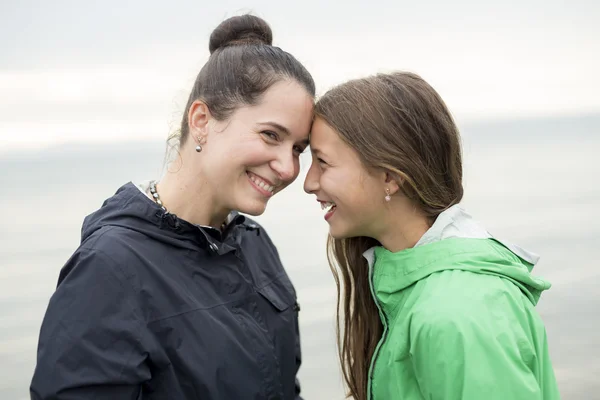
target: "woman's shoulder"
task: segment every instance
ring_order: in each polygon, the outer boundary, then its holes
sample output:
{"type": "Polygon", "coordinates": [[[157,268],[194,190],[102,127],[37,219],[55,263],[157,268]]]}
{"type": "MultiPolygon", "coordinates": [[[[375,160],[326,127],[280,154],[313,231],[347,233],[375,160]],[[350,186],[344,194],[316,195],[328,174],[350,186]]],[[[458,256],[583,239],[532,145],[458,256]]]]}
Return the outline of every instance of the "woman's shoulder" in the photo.
{"type": "Polygon", "coordinates": [[[145,270],[152,259],[158,259],[157,254],[151,252],[158,251],[147,238],[140,237],[140,233],[117,226],[104,226],[84,239],[62,267],[59,276],[58,282],[59,286],[65,283],[76,284],[82,287],[100,285],[110,285],[118,287],[134,296],[139,293],[145,270]]]}
{"type": "Polygon", "coordinates": [[[125,267],[131,264],[131,259],[134,258],[136,253],[142,250],[144,238],[139,233],[120,226],[106,226],[101,228],[83,240],[75,252],[75,255],[79,253],[93,254],[105,259],[116,266],[120,266],[125,267]]]}
{"type": "Polygon", "coordinates": [[[132,256],[130,251],[125,251],[127,248],[126,232],[121,228],[117,227],[105,227],[92,234],[84,240],[74,252],[62,268],[59,279],[59,283],[69,275],[72,275],[76,269],[78,274],[84,274],[88,276],[92,279],[110,275],[112,280],[124,281],[131,277],[131,263],[129,259],[132,256]]]}

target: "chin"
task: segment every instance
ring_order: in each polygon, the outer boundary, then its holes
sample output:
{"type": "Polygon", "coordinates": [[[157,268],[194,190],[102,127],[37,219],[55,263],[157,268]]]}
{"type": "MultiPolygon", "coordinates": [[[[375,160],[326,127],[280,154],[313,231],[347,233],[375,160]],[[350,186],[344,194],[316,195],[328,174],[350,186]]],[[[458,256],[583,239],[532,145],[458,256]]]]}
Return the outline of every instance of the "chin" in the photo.
{"type": "MultiPolygon", "coordinates": [[[[361,229],[357,229],[357,227],[347,226],[338,226],[334,225],[330,225],[329,234],[333,238],[338,240],[351,238],[356,237],[365,236],[369,236],[361,229]]],[[[339,222],[341,221],[336,221],[339,222]]]]}
{"type": "Polygon", "coordinates": [[[265,202],[251,202],[253,203],[240,204],[240,207],[237,208],[238,211],[244,214],[246,214],[252,216],[259,216],[263,214],[265,212],[267,203],[265,202]]]}
{"type": "Polygon", "coordinates": [[[348,238],[353,236],[348,233],[348,232],[341,229],[337,229],[333,227],[330,227],[329,234],[329,235],[335,239],[339,240],[348,238]]]}

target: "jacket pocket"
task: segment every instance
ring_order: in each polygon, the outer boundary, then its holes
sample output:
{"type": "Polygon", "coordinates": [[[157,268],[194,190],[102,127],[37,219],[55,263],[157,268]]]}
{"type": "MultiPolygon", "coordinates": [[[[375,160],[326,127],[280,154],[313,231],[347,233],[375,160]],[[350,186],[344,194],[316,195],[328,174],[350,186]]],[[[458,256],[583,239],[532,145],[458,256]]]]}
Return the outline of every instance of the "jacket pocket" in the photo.
{"type": "Polygon", "coordinates": [[[257,292],[263,297],[280,312],[292,308],[296,311],[299,311],[295,291],[289,279],[285,274],[279,278],[262,287],[257,288],[257,292]]]}

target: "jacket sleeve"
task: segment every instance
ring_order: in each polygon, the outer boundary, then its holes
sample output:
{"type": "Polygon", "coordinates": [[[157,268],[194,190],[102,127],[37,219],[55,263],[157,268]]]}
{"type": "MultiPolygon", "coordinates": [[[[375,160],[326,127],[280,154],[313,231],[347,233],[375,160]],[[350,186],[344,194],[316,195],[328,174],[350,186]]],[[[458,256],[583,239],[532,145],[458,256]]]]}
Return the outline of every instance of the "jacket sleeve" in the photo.
{"type": "Polygon", "coordinates": [[[414,316],[411,324],[410,335],[411,344],[410,349],[414,371],[422,394],[425,398],[433,400],[477,400],[481,399],[496,400],[542,400],[542,394],[535,376],[521,356],[518,341],[511,329],[499,329],[489,317],[478,318],[478,314],[468,314],[464,310],[456,313],[437,311],[414,316]]]}
{"type": "Polygon", "coordinates": [[[61,272],[58,286],[50,301],[41,328],[37,356],[37,362],[30,388],[31,399],[40,400],[110,399],[115,400],[138,399],[142,382],[150,378],[150,370],[145,364],[146,354],[143,341],[140,336],[142,326],[135,302],[135,296],[132,287],[119,268],[106,254],[93,250],[79,249],[67,263],[61,272]]]}

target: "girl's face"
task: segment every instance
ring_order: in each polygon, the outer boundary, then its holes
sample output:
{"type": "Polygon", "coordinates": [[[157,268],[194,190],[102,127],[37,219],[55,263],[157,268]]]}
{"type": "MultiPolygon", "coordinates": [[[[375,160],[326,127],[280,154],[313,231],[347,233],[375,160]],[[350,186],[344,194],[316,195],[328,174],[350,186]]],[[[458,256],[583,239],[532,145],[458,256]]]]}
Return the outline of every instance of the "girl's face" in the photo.
{"type": "MultiPolygon", "coordinates": [[[[203,150],[198,156],[198,179],[203,179],[202,183],[211,187],[212,201],[216,208],[214,212],[235,210],[252,215],[259,215],[263,213],[270,198],[295,180],[299,172],[299,157],[308,145],[308,137],[312,120],[313,100],[303,87],[293,81],[280,81],[267,90],[257,105],[240,107],[225,121],[217,121],[203,114],[201,107],[192,108],[190,115],[190,134],[193,135],[194,127],[200,127],[203,150]]],[[[197,138],[190,138],[194,147],[197,138]]]]}
{"type": "Polygon", "coordinates": [[[325,211],[325,218],[329,224],[331,236],[338,239],[360,236],[377,237],[379,232],[385,224],[385,172],[370,171],[362,163],[357,152],[352,148],[321,118],[316,118],[311,130],[310,146],[312,154],[312,163],[305,180],[304,189],[307,193],[316,195],[317,200],[325,211]]]}

